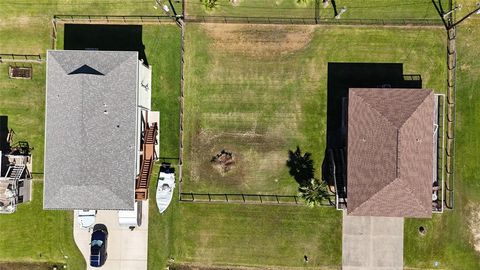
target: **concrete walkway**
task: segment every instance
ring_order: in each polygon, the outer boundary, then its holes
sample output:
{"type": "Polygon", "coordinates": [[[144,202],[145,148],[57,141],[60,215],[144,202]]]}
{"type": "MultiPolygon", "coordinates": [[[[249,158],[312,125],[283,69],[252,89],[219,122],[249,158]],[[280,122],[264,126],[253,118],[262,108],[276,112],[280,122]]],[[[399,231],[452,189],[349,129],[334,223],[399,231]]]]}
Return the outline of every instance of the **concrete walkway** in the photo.
{"type": "Polygon", "coordinates": [[[347,216],[344,210],[343,221],[342,258],[342,269],[347,270],[403,270],[403,240],[404,218],[378,217],[352,216],[347,216]]]}
{"type": "Polygon", "coordinates": [[[148,222],[148,200],[143,202],[142,207],[142,221],[141,226],[134,229],[134,231],[124,227],[120,227],[118,223],[118,211],[112,211],[98,210],[96,218],[96,224],[106,224],[109,236],[108,237],[107,251],[108,255],[106,262],[102,268],[94,268],[89,266],[90,246],[90,242],[91,232],[85,229],[80,228],[78,224],[77,217],[74,218],[74,239],[81,252],[85,258],[88,270],[92,269],[113,270],[147,270],[148,222]]]}

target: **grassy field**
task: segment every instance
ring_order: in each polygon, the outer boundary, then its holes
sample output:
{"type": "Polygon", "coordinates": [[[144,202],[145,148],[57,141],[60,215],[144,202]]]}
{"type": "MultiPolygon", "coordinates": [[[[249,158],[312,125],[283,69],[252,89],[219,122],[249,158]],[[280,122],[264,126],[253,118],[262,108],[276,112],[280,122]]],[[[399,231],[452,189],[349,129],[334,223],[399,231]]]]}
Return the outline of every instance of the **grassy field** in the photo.
{"type": "Polygon", "coordinates": [[[231,266],[272,267],[287,267],[336,268],[341,263],[341,213],[331,208],[312,209],[300,206],[231,205],[223,204],[194,204],[173,202],[170,207],[163,215],[159,214],[153,199],[150,203],[149,230],[149,269],[162,269],[172,257],[176,265],[231,266]],[[307,266],[303,261],[303,255],[308,255],[310,260],[307,266]]]}
{"type": "Polygon", "coordinates": [[[64,211],[43,211],[43,185],[42,181],[34,181],[33,190],[33,201],[19,206],[15,214],[0,216],[0,248],[2,251],[0,254],[0,261],[47,262],[53,265],[67,265],[69,269],[85,269],[85,261],[76,246],[73,239],[73,216],[72,212],[64,211]]]}
{"type": "Polygon", "coordinates": [[[318,178],[325,148],[327,62],[367,62],[404,63],[404,73],[422,75],[424,87],[431,88],[441,92],[445,90],[445,70],[443,63],[445,41],[442,30],[350,28],[325,28],[282,26],[218,25],[188,25],[186,40],[186,76],[185,123],[186,129],[184,191],[203,192],[228,192],[296,194],[297,184],[289,174],[286,164],[288,152],[298,146],[304,151],[311,152],[318,178]],[[234,152],[236,162],[227,173],[220,169],[210,158],[223,149],[234,152]]]}
{"type": "Polygon", "coordinates": [[[477,18],[460,26],[457,31],[458,64],[457,85],[456,163],[455,194],[455,210],[447,211],[441,215],[434,215],[433,220],[407,220],[405,228],[405,265],[413,267],[432,268],[435,261],[439,262],[441,268],[452,269],[480,269],[480,258],[479,253],[474,251],[474,247],[480,252],[480,237],[479,233],[480,221],[478,214],[478,208],[480,204],[480,178],[478,174],[478,161],[480,157],[480,139],[478,135],[480,123],[478,116],[480,114],[478,89],[480,89],[480,80],[477,75],[480,71],[480,65],[476,59],[480,51],[480,22],[477,18]],[[420,225],[426,226],[428,232],[425,237],[421,237],[417,232],[420,225]]]}
{"type": "MultiPolygon", "coordinates": [[[[226,0],[218,0],[215,8],[207,10],[201,0],[188,0],[186,3],[186,10],[188,15],[195,15],[238,16],[261,17],[280,17],[311,18],[315,18],[315,0],[300,1],[294,0],[269,1],[263,0],[238,0],[234,1],[226,0]]],[[[398,2],[386,0],[364,0],[360,2],[353,0],[336,0],[337,11],[339,12],[343,6],[348,10],[340,17],[343,19],[435,19],[440,19],[431,1],[427,0],[410,0],[398,2]]],[[[322,0],[320,0],[319,13],[321,18],[334,18],[334,11],[331,2],[328,6],[324,7],[322,0]]]]}

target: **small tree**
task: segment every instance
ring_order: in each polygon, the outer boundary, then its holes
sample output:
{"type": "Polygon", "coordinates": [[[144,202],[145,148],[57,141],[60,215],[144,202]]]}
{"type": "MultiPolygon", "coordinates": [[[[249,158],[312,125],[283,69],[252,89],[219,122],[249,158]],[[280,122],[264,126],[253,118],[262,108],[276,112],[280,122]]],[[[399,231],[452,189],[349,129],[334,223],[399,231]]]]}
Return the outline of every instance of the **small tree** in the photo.
{"type": "Polygon", "coordinates": [[[305,200],[306,204],[310,207],[320,206],[324,201],[328,200],[331,205],[332,203],[330,199],[328,187],[326,182],[312,178],[309,185],[299,187],[300,197],[305,200]]]}

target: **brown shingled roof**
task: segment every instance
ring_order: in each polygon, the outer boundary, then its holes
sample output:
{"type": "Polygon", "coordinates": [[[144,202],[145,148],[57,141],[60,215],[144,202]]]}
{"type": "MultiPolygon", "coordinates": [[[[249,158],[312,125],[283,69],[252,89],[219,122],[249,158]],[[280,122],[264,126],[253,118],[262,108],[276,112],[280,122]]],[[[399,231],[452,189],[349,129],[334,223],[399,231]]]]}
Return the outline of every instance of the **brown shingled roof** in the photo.
{"type": "Polygon", "coordinates": [[[349,90],[348,124],[347,193],[348,203],[347,212],[352,215],[375,216],[420,217],[430,217],[432,209],[431,199],[434,162],[434,143],[433,139],[434,125],[434,91],[423,89],[356,89],[349,90]]]}

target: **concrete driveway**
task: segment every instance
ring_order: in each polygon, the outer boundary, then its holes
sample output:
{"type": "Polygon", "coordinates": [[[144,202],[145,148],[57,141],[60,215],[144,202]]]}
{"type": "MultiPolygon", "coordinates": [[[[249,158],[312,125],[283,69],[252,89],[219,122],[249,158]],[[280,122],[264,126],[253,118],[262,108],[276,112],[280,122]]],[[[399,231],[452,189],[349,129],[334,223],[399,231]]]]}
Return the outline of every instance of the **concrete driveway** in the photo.
{"type": "Polygon", "coordinates": [[[379,217],[347,216],[344,210],[343,220],[342,261],[342,269],[347,270],[398,270],[403,269],[403,240],[404,218],[379,217]]]}
{"type": "Polygon", "coordinates": [[[109,232],[107,250],[108,256],[105,264],[100,268],[89,267],[90,243],[91,232],[86,229],[82,229],[78,224],[77,217],[74,218],[74,239],[85,259],[87,263],[87,269],[118,270],[147,270],[148,222],[148,200],[143,202],[142,207],[142,221],[141,226],[136,228],[132,231],[127,228],[118,226],[118,211],[111,211],[101,210],[97,211],[96,224],[105,224],[109,232]]]}

